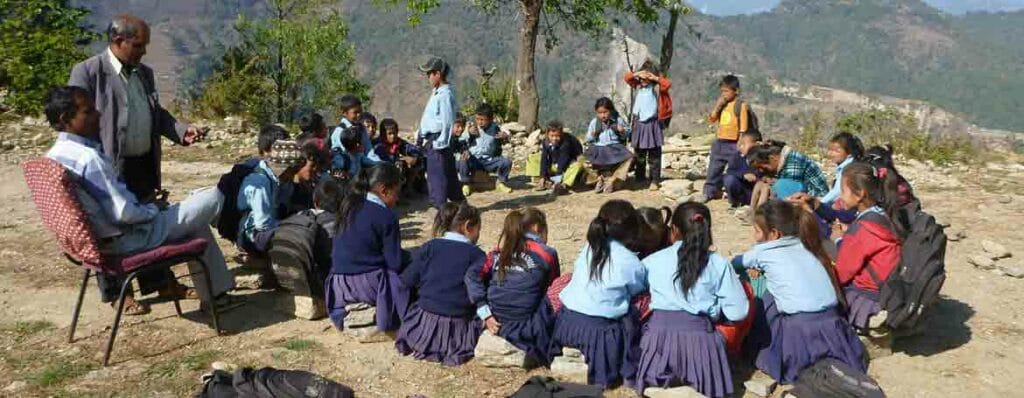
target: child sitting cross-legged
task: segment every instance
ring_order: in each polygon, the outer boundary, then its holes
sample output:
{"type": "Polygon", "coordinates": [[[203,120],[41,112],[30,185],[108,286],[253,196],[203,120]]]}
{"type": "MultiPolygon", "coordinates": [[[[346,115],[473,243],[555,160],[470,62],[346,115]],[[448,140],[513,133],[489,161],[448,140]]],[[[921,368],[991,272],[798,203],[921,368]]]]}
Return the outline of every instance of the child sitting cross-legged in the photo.
{"type": "Polygon", "coordinates": [[[541,152],[530,156],[530,163],[538,165],[534,177],[540,177],[541,181],[536,189],[543,191],[550,189],[557,194],[567,193],[569,188],[573,187],[577,181],[583,167],[583,161],[578,160],[584,151],[579,140],[574,136],[565,132],[563,124],[558,121],[550,121],[546,128],[545,139],[542,145],[541,152]]]}
{"type": "Polygon", "coordinates": [[[399,125],[394,119],[386,118],[381,121],[380,126],[381,137],[373,150],[383,162],[393,163],[399,167],[403,175],[403,196],[409,193],[409,190],[415,190],[421,193],[425,193],[427,189],[425,174],[425,159],[420,148],[399,137],[399,125]]]}
{"type": "Polygon", "coordinates": [[[611,193],[624,184],[628,177],[628,173],[634,157],[625,144],[630,131],[626,121],[617,112],[611,99],[603,97],[597,100],[594,107],[596,117],[591,121],[586,134],[587,147],[584,154],[590,165],[599,176],[595,191],[599,193],[611,193]]]}
{"type": "Polygon", "coordinates": [[[471,128],[459,138],[466,143],[468,150],[468,156],[463,156],[458,160],[457,165],[464,195],[468,196],[472,193],[471,184],[473,172],[480,170],[497,173],[498,181],[496,187],[499,192],[509,193],[513,190],[508,186],[512,164],[511,160],[501,155],[501,142],[508,138],[508,134],[500,129],[494,121],[494,112],[492,106],[485,103],[479,105],[476,110],[475,121],[475,128],[471,128]]]}

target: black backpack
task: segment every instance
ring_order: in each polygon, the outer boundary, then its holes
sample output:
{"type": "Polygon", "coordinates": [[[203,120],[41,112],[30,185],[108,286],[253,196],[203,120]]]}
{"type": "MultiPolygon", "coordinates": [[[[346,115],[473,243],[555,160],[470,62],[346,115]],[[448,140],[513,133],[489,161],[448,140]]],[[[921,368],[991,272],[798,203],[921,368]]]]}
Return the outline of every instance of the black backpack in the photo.
{"type": "Polygon", "coordinates": [[[759,126],[759,120],[757,115],[753,110],[751,106],[744,101],[740,100],[736,100],[734,104],[734,114],[737,119],[737,123],[738,125],[741,116],[742,108],[742,104],[747,104],[748,127],[746,131],[753,133],[760,133],[759,126]]]}
{"type": "Polygon", "coordinates": [[[869,274],[880,287],[879,305],[888,312],[886,323],[889,327],[895,329],[911,328],[916,325],[924,308],[934,303],[945,280],[945,256],[947,240],[943,227],[938,224],[933,216],[920,210],[920,203],[915,200],[902,207],[898,215],[898,222],[909,228],[902,243],[900,263],[885,281],[881,281],[871,267],[867,268],[869,274]]]}
{"type": "Polygon", "coordinates": [[[320,298],[324,297],[323,285],[331,267],[331,232],[334,222],[334,213],[303,210],[281,221],[271,240],[269,252],[274,271],[282,287],[298,295],[320,298]]]}
{"type": "Polygon", "coordinates": [[[584,385],[560,382],[551,377],[533,376],[521,387],[514,393],[508,397],[513,398],[598,398],[603,397],[603,388],[599,386],[584,385]]]}
{"type": "Polygon", "coordinates": [[[861,371],[833,358],[825,358],[800,371],[792,389],[783,396],[794,396],[800,398],[884,398],[886,395],[876,381],[861,371]]]}
{"type": "Polygon", "coordinates": [[[243,215],[243,213],[238,209],[236,201],[243,181],[256,167],[255,162],[246,162],[235,164],[227,174],[222,175],[217,184],[217,188],[224,195],[224,202],[217,223],[216,228],[219,236],[232,242],[236,242],[238,235],[238,227],[243,215]]]}
{"type": "Polygon", "coordinates": [[[294,370],[282,370],[267,367],[259,369],[245,368],[237,370],[233,374],[219,370],[203,377],[204,384],[201,391],[196,394],[196,398],[351,398],[355,396],[351,388],[310,372],[294,370]]]}

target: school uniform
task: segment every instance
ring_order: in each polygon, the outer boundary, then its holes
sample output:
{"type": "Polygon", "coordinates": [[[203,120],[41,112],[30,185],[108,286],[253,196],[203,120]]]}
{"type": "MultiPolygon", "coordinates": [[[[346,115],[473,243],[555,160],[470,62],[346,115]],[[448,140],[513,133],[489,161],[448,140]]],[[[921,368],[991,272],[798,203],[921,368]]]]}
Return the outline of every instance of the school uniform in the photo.
{"type": "Polygon", "coordinates": [[[690,385],[707,397],[723,397],[733,394],[733,384],[725,342],[712,325],[723,318],[734,322],[747,317],[749,302],[738,277],[727,260],[717,253],[710,253],[708,263],[695,284],[689,291],[684,293],[677,277],[678,254],[683,242],[676,243],[651,255],[643,261],[651,297],[650,308],[654,311],[645,327],[640,347],[642,352],[639,363],[636,389],[640,394],[647,387],[673,387],[679,385],[690,385]]]}
{"type": "Polygon", "coordinates": [[[737,151],[733,155],[729,160],[725,174],[723,178],[723,184],[731,206],[734,207],[739,207],[751,204],[752,195],[755,182],[747,181],[744,177],[746,174],[755,173],[748,163],[745,157],[737,151]]]}
{"type": "Polygon", "coordinates": [[[588,365],[588,384],[599,385],[608,388],[616,385],[623,381],[630,383],[634,381],[639,355],[640,330],[636,312],[631,309],[631,298],[643,292],[646,284],[645,270],[637,255],[618,241],[611,241],[609,261],[605,266],[600,280],[590,280],[590,267],[591,251],[588,244],[582,248],[575,262],[574,277],[558,296],[564,306],[555,323],[554,340],[558,346],[580,349],[588,365]]]}
{"type": "Polygon", "coordinates": [[[632,107],[633,121],[631,141],[636,154],[636,179],[646,181],[648,173],[648,163],[650,168],[649,173],[652,182],[659,182],[661,175],[661,163],[662,147],[664,143],[664,136],[659,116],[659,94],[660,88],[658,84],[650,84],[646,86],[640,86],[638,79],[633,79],[632,73],[627,73],[626,82],[635,88],[636,96],[632,107]]]}
{"type": "Polygon", "coordinates": [[[459,138],[468,146],[469,156],[465,160],[458,158],[457,167],[460,181],[464,183],[470,182],[474,171],[481,170],[491,173],[496,173],[499,182],[507,184],[512,167],[512,161],[505,157],[501,156],[501,144],[497,137],[500,132],[499,128],[494,122],[479,129],[479,134],[475,135],[466,132],[459,138]]]}
{"type": "Polygon", "coordinates": [[[804,247],[799,238],[788,236],[777,240],[759,243],[737,260],[746,268],[757,268],[765,274],[768,293],[764,297],[764,311],[758,315],[751,336],[758,342],[759,350],[755,364],[761,370],[779,382],[787,384],[795,381],[800,371],[825,357],[832,357],[862,371],[867,371],[863,361],[864,347],[845,318],[841,317],[837,309],[837,298],[828,273],[816,257],[804,247]]]}
{"type": "Polygon", "coordinates": [[[454,92],[449,84],[444,84],[434,89],[421,117],[417,139],[423,141],[427,160],[427,176],[429,196],[434,207],[439,210],[447,201],[460,202],[466,201],[462,191],[461,184],[458,179],[455,156],[451,147],[456,105],[454,92]]]}
{"type": "Polygon", "coordinates": [[[554,249],[546,245],[536,234],[527,234],[525,252],[515,258],[515,263],[508,267],[503,276],[499,276],[497,270],[500,257],[500,249],[489,253],[485,261],[473,265],[464,276],[470,301],[475,305],[478,318],[483,321],[493,315],[501,325],[497,334],[524,352],[533,362],[547,367],[556,355],[562,351],[552,343],[551,336],[554,326],[555,316],[552,308],[546,297],[547,288],[560,274],[558,255],[554,249]]]}
{"type": "Polygon", "coordinates": [[[274,172],[265,160],[259,159],[250,159],[244,163],[253,169],[242,181],[237,196],[234,201],[240,213],[244,215],[240,220],[238,229],[239,233],[236,244],[245,251],[257,253],[266,253],[269,248],[271,238],[279,225],[279,218],[286,215],[294,190],[294,184],[290,183],[282,184],[274,172]]]}
{"type": "Polygon", "coordinates": [[[711,122],[717,121],[718,127],[715,140],[712,145],[709,159],[707,177],[704,187],[704,196],[710,198],[718,198],[724,182],[723,175],[729,161],[737,151],[737,142],[740,134],[747,131],[749,127],[749,105],[738,98],[726,104],[719,114],[709,116],[711,122]],[[736,101],[741,101],[739,115],[735,115],[736,101]]]}
{"type": "MultiPolygon", "coordinates": [[[[659,79],[657,94],[657,117],[660,122],[660,126],[662,130],[668,129],[671,120],[673,116],[673,102],[670,93],[670,89],[672,85],[671,80],[661,75],[659,79]]],[[[635,79],[633,71],[628,71],[625,75],[624,79],[630,86],[635,87],[639,85],[639,79],[635,79]]]]}
{"type": "Polygon", "coordinates": [[[628,172],[633,160],[633,155],[624,143],[617,128],[621,127],[625,129],[624,135],[629,136],[630,128],[622,118],[616,118],[607,122],[601,122],[598,118],[594,118],[589,124],[585,139],[589,146],[585,150],[584,155],[590,164],[599,171],[612,171],[614,176],[622,181],[628,178],[628,172]]]}
{"type": "Polygon", "coordinates": [[[362,303],[376,306],[376,325],[379,332],[396,330],[400,321],[407,311],[410,295],[398,277],[408,263],[408,254],[401,249],[399,223],[397,217],[375,193],[368,193],[365,202],[349,217],[343,230],[334,237],[332,251],[332,270],[325,284],[326,306],[331,320],[339,331],[344,328],[344,318],[348,315],[344,307],[349,304],[362,303]]]}
{"type": "Polygon", "coordinates": [[[426,183],[425,178],[425,158],[420,148],[400,138],[399,137],[397,142],[389,144],[381,140],[375,145],[374,151],[381,160],[381,161],[395,164],[399,167],[403,174],[403,189],[408,188],[415,187],[422,192],[426,183]],[[416,159],[416,164],[410,167],[400,160],[403,157],[412,157],[416,159]]]}
{"type": "Polygon", "coordinates": [[[404,318],[394,345],[401,355],[412,355],[417,359],[441,363],[447,366],[458,366],[473,358],[476,344],[483,327],[481,321],[476,318],[476,306],[470,301],[465,281],[465,275],[472,265],[485,262],[485,253],[463,235],[449,231],[441,238],[433,239],[422,246],[414,255],[409,268],[402,273],[401,278],[404,285],[416,291],[418,299],[404,318]]]}
{"type": "Polygon", "coordinates": [[[540,153],[540,162],[539,176],[548,179],[556,184],[561,183],[568,187],[573,186],[580,171],[580,163],[578,159],[583,153],[582,145],[576,137],[570,134],[563,133],[562,138],[558,145],[552,145],[545,140],[540,153]]]}
{"type": "Polygon", "coordinates": [[[870,318],[881,310],[878,296],[881,285],[898,266],[901,255],[901,241],[893,229],[893,224],[879,206],[857,213],[856,220],[850,225],[840,244],[836,264],[837,278],[843,289],[849,307],[848,320],[857,329],[866,329],[870,318]]]}
{"type": "Polygon", "coordinates": [[[359,159],[363,167],[369,167],[381,162],[374,150],[374,143],[372,142],[366,129],[361,123],[354,123],[342,117],[337,127],[332,132],[330,136],[330,146],[332,154],[332,166],[335,157],[342,153],[349,153],[342,144],[341,139],[341,135],[342,131],[351,127],[355,127],[360,131],[361,141],[364,150],[359,154],[352,154],[362,156],[353,156],[359,159]]]}
{"type": "Polygon", "coordinates": [[[831,187],[827,193],[820,198],[821,204],[830,206],[837,200],[838,200],[841,194],[842,178],[844,169],[855,161],[854,156],[849,156],[836,167],[835,178],[831,187]]]}

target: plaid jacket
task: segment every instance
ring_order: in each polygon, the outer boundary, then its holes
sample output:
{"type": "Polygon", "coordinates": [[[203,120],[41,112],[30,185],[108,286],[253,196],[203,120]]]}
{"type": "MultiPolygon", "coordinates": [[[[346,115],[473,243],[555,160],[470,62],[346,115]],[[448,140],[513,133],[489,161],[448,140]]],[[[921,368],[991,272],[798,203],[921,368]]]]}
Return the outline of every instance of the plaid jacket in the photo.
{"type": "Polygon", "coordinates": [[[779,178],[785,178],[803,182],[807,193],[816,197],[821,197],[827,194],[829,189],[825,176],[818,164],[814,161],[805,155],[796,151],[789,151],[777,176],[779,178]]]}

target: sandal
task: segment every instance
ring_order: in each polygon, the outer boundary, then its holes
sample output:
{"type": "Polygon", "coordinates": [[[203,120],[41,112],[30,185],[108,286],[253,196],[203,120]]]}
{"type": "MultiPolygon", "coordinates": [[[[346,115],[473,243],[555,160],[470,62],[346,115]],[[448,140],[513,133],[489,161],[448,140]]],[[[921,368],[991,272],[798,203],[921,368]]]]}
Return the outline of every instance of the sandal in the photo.
{"type": "Polygon", "coordinates": [[[168,300],[198,300],[199,298],[198,292],[193,288],[188,287],[179,283],[174,283],[159,291],[157,296],[161,299],[168,300]]]}
{"type": "MultiPolygon", "coordinates": [[[[122,313],[122,315],[131,316],[138,316],[147,314],[151,312],[150,307],[146,304],[140,302],[131,297],[126,297],[122,313]]],[[[110,303],[112,309],[116,311],[117,302],[115,301],[110,303]]]]}

